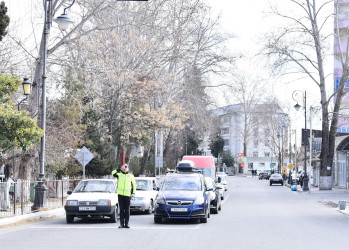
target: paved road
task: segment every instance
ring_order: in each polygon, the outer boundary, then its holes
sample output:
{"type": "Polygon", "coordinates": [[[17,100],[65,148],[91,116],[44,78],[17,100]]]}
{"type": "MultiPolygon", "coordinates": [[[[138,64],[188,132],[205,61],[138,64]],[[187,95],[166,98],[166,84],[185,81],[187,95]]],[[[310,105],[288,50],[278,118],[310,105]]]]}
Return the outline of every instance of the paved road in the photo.
{"type": "Polygon", "coordinates": [[[226,195],[222,210],[218,215],[212,215],[207,224],[180,222],[159,224],[153,224],[153,215],[131,215],[131,229],[118,229],[116,224],[111,224],[106,221],[100,220],[89,221],[83,220],[78,220],[73,224],[66,224],[64,216],[50,220],[28,224],[16,227],[3,228],[0,232],[0,249],[97,249],[201,249],[317,249],[349,249],[349,216],[339,213],[337,209],[318,202],[315,196],[292,191],[284,186],[270,186],[268,181],[255,178],[237,177],[229,177],[229,189],[226,195]]]}

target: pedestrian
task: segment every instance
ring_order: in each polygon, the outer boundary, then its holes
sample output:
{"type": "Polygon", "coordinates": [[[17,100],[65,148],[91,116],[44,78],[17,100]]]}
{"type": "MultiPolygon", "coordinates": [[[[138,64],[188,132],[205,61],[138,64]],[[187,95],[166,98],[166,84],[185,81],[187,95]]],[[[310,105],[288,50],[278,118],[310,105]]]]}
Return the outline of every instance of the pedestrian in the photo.
{"type": "Polygon", "coordinates": [[[130,210],[130,199],[134,199],[136,188],[136,183],[133,174],[129,173],[128,165],[124,164],[119,168],[115,170],[112,171],[112,175],[118,179],[117,185],[118,203],[120,211],[120,224],[119,228],[130,228],[129,224],[130,210]]]}

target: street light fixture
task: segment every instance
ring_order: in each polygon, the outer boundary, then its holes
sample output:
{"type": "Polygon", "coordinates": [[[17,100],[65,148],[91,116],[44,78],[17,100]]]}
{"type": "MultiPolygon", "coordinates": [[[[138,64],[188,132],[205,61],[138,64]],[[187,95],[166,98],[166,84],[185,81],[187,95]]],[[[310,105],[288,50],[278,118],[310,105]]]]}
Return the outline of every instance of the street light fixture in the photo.
{"type": "Polygon", "coordinates": [[[24,101],[28,99],[28,97],[31,93],[31,87],[32,83],[30,82],[28,78],[24,78],[23,82],[22,83],[23,89],[23,93],[26,97],[19,102],[18,105],[18,111],[20,111],[20,106],[24,101]]]}
{"type": "Polygon", "coordinates": [[[71,4],[68,7],[64,8],[64,12],[58,17],[55,20],[58,25],[60,29],[64,31],[68,29],[73,22],[73,20],[66,14],[66,10],[70,8],[75,2],[75,0],[73,0],[71,4]]]}
{"type": "MultiPolygon", "coordinates": [[[[309,179],[307,173],[307,156],[307,143],[305,140],[304,147],[304,168],[303,187],[303,191],[309,191],[309,187],[308,185],[309,179]]],[[[292,94],[292,98],[298,103],[293,107],[298,111],[299,110],[301,106],[299,105],[297,100],[294,98],[294,94],[297,92],[298,92],[302,93],[304,104],[304,108],[305,126],[305,132],[307,131],[306,110],[306,91],[295,90],[292,94]]]]}
{"type": "MultiPolygon", "coordinates": [[[[45,205],[46,198],[46,187],[44,183],[45,179],[44,170],[45,144],[45,134],[46,112],[46,72],[47,50],[47,42],[49,30],[51,25],[52,5],[52,0],[45,0],[44,7],[45,14],[44,18],[43,43],[43,60],[42,83],[42,108],[41,129],[43,130],[43,134],[41,138],[40,161],[40,171],[37,185],[35,186],[35,190],[34,205],[32,206],[32,210],[37,210],[45,205]]],[[[72,22],[70,18],[65,14],[66,9],[70,8],[74,4],[75,0],[73,0],[69,6],[64,9],[64,13],[58,18],[56,18],[60,21],[57,21],[60,27],[67,29],[72,22]]]]}

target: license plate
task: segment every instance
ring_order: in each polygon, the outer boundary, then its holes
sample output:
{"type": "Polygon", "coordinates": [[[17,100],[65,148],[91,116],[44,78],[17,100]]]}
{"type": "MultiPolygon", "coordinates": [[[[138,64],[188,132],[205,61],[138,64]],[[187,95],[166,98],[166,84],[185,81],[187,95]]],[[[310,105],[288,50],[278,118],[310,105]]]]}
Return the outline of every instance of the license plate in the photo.
{"type": "Polygon", "coordinates": [[[186,208],[171,208],[171,212],[186,212],[189,210],[186,208]]]}
{"type": "Polygon", "coordinates": [[[79,207],[79,211],[95,211],[96,209],[96,207],[79,207]]]}

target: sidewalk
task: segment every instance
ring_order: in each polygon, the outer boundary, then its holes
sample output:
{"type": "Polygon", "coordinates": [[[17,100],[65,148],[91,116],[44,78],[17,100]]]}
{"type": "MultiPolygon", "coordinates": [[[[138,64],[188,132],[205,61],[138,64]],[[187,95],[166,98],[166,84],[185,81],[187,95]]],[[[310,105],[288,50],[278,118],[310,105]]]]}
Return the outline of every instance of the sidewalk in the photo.
{"type": "MultiPolygon", "coordinates": [[[[332,208],[337,209],[337,211],[341,213],[349,216],[349,190],[340,188],[332,187],[332,190],[319,190],[319,188],[311,185],[309,185],[309,191],[303,191],[301,186],[297,184],[297,193],[301,194],[302,195],[307,199],[308,199],[322,203],[322,204],[332,208]],[[344,210],[340,210],[339,207],[339,201],[345,201],[346,205],[344,210]]],[[[285,182],[284,181],[285,187],[289,188],[292,193],[291,186],[286,181],[285,182]]]]}
{"type": "Polygon", "coordinates": [[[33,213],[22,215],[5,218],[1,218],[0,221],[0,227],[9,225],[13,225],[15,224],[24,222],[29,221],[44,219],[48,218],[52,218],[57,216],[61,216],[65,214],[65,212],[64,208],[56,208],[58,209],[47,210],[49,211],[44,211],[33,213]]]}

